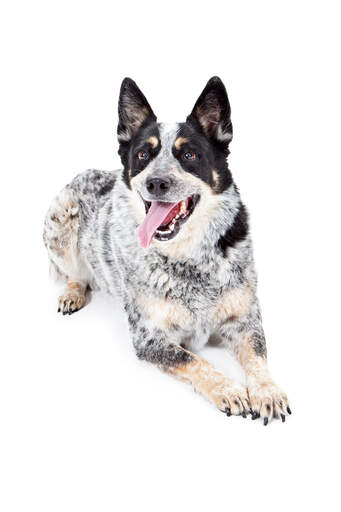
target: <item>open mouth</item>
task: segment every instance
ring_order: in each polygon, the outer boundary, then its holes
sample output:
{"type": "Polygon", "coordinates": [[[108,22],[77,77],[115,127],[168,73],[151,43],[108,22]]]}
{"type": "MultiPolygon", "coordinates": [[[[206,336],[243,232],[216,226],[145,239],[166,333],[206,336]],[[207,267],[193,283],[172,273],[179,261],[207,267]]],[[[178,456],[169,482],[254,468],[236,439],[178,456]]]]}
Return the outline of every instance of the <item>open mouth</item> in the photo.
{"type": "Polygon", "coordinates": [[[146,212],[146,216],[143,222],[138,229],[138,235],[141,246],[145,248],[149,246],[153,238],[159,241],[167,241],[175,237],[179,232],[183,224],[187,221],[194,210],[199,199],[199,195],[193,195],[177,203],[169,203],[157,201],[149,202],[144,200],[146,212]]]}

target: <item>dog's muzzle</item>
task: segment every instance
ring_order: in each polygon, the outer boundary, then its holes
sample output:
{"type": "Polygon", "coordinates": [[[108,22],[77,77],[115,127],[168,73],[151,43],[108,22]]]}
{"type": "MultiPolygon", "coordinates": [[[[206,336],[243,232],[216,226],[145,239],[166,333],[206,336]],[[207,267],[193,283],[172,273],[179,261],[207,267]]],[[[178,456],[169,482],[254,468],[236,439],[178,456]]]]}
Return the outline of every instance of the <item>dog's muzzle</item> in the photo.
{"type": "Polygon", "coordinates": [[[183,224],[188,220],[199,200],[200,195],[192,195],[179,202],[153,201],[144,201],[146,212],[146,217],[138,229],[138,237],[142,247],[147,248],[150,244],[153,238],[159,241],[168,241],[175,237],[179,232],[183,224]]]}

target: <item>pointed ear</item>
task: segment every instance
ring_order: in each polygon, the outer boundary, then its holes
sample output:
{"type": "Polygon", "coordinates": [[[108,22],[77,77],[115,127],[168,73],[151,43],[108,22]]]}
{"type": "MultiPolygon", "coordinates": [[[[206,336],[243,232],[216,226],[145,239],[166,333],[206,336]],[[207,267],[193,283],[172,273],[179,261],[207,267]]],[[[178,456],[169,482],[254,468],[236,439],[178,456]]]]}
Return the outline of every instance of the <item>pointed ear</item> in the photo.
{"type": "Polygon", "coordinates": [[[207,137],[215,140],[223,144],[227,150],[229,142],[232,140],[232,125],[230,117],[231,111],[227,93],[224,85],[219,77],[212,77],[207,84],[197,101],[191,113],[187,118],[187,122],[199,125],[202,130],[207,137]]]}
{"type": "Polygon", "coordinates": [[[153,112],[147,100],[134,81],[129,78],[125,78],[122,83],[120,91],[119,102],[118,106],[119,122],[117,132],[119,142],[129,142],[144,123],[149,122],[156,121],[156,117],[153,112]]]}

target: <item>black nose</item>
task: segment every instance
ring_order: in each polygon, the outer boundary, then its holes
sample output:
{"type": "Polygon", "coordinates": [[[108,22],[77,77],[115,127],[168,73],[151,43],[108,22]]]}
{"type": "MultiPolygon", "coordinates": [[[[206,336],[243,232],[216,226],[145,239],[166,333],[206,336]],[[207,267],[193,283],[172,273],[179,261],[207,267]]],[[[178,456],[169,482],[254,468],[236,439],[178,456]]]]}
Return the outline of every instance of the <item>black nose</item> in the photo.
{"type": "Polygon", "coordinates": [[[155,178],[148,178],[146,182],[146,187],[149,193],[157,196],[161,196],[165,194],[169,189],[171,184],[170,180],[167,178],[162,178],[162,179],[154,177],[155,178]]]}

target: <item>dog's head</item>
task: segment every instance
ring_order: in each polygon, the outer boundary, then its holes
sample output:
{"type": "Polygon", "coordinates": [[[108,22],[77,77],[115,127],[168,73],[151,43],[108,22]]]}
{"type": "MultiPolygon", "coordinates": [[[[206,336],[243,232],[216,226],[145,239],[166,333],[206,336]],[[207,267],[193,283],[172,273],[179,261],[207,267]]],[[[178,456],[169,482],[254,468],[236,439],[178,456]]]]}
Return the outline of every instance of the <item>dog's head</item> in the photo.
{"type": "Polygon", "coordinates": [[[124,181],[135,197],[137,214],[141,223],[138,234],[142,247],[148,247],[153,240],[165,242],[182,237],[194,222],[199,224],[217,202],[217,197],[232,184],[232,178],[228,168],[226,159],[229,152],[229,144],[232,138],[232,126],[230,118],[230,106],[224,85],[218,77],[213,77],[209,81],[196,102],[191,114],[187,117],[186,122],[171,125],[157,123],[156,117],[145,97],[133,80],[126,78],[122,83],[119,101],[119,123],[118,128],[119,152],[124,168],[124,181]]]}

